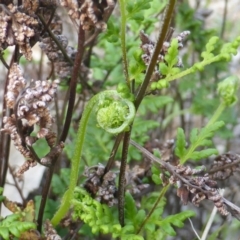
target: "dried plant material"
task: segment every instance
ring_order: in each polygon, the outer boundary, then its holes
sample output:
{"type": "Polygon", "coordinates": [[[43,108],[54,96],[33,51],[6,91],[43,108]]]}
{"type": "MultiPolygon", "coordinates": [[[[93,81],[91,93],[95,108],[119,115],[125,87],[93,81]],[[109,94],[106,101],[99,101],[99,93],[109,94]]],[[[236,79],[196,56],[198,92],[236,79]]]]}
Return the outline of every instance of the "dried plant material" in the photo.
{"type": "Polygon", "coordinates": [[[81,14],[80,15],[80,22],[82,25],[84,30],[89,30],[95,27],[99,29],[105,30],[106,28],[106,24],[103,20],[103,16],[104,10],[101,4],[96,1],[90,0],[85,0],[80,9],[81,14]]]}
{"type": "Polygon", "coordinates": [[[103,20],[104,12],[108,7],[113,7],[115,4],[113,0],[98,1],[90,0],[85,0],[80,2],[75,0],[60,0],[60,4],[68,9],[68,13],[72,19],[79,20],[84,30],[90,30],[95,28],[103,30],[107,29],[106,28],[106,24],[103,20]]]}
{"type": "Polygon", "coordinates": [[[31,168],[37,165],[37,163],[34,159],[33,161],[34,157],[32,155],[28,156],[32,159],[29,159],[23,163],[23,165],[19,167],[18,172],[17,170],[16,176],[19,177],[25,172],[29,170],[29,168],[31,168]]]}
{"type": "Polygon", "coordinates": [[[11,68],[10,69],[8,79],[9,77],[9,83],[7,89],[8,89],[7,93],[5,97],[7,105],[9,108],[13,108],[16,102],[17,98],[22,90],[24,89],[26,85],[26,81],[23,77],[23,74],[21,69],[17,64],[13,64],[11,68]]]}
{"type": "Polygon", "coordinates": [[[78,19],[80,15],[79,10],[79,5],[77,0],[60,0],[60,4],[64,7],[68,8],[69,9],[68,12],[69,16],[73,18],[74,19],[78,19]]]}
{"type": "MultiPolygon", "coordinates": [[[[126,186],[126,190],[132,194],[130,195],[136,196],[140,195],[150,187],[150,184],[144,183],[142,182],[143,178],[147,176],[147,175],[150,170],[151,165],[142,166],[136,165],[134,167],[130,167],[127,163],[125,176],[126,186]]],[[[117,167],[121,168],[120,167],[120,162],[116,162],[117,167]]]]}
{"type": "Polygon", "coordinates": [[[25,56],[27,60],[31,60],[32,54],[30,43],[30,39],[35,36],[35,29],[38,25],[38,21],[35,18],[33,14],[38,7],[38,1],[33,1],[31,5],[27,0],[23,8],[10,4],[7,6],[1,5],[2,10],[0,13],[0,49],[1,51],[8,47],[8,46],[12,46],[16,44],[19,46],[21,53],[25,56]]]}
{"type": "MultiPolygon", "coordinates": [[[[60,79],[64,79],[71,76],[73,68],[73,64],[72,63],[74,62],[77,51],[73,47],[69,46],[68,45],[68,38],[63,35],[59,35],[55,34],[55,36],[58,42],[59,42],[66,53],[71,60],[71,62],[69,62],[69,60],[65,58],[63,54],[59,49],[57,45],[54,40],[53,41],[51,37],[46,37],[41,40],[43,41],[39,43],[39,45],[42,50],[47,56],[54,66],[54,69],[57,75],[60,79]]],[[[84,77],[85,79],[88,78],[89,72],[90,72],[88,68],[82,63],[80,73],[85,76],[84,77]]]]}
{"type": "MultiPolygon", "coordinates": [[[[70,76],[71,75],[73,66],[72,65],[68,60],[64,58],[63,54],[59,50],[58,46],[56,44],[50,37],[43,38],[39,45],[43,51],[54,65],[54,68],[56,73],[60,79],[62,79],[70,76]]],[[[55,35],[57,39],[62,46],[65,50],[70,59],[71,59],[73,63],[75,58],[76,52],[76,50],[68,45],[68,40],[65,36],[61,35],[55,35]]]]}
{"type": "Polygon", "coordinates": [[[62,142],[56,146],[51,148],[50,152],[44,157],[41,159],[41,163],[45,165],[45,166],[48,165],[50,166],[52,162],[52,158],[53,159],[59,158],[57,157],[61,154],[64,147],[64,143],[62,142]]]}
{"type": "Polygon", "coordinates": [[[192,167],[179,165],[175,168],[175,172],[181,176],[181,178],[187,179],[184,181],[176,175],[172,175],[169,180],[170,184],[174,184],[177,183],[178,187],[177,195],[180,197],[184,204],[186,204],[191,201],[194,205],[199,206],[200,202],[206,199],[211,200],[217,208],[220,213],[225,216],[229,214],[223,202],[222,197],[218,191],[217,183],[206,176],[195,176],[202,174],[206,167],[202,166],[198,169],[192,169],[192,167]],[[185,183],[188,182],[189,184],[185,183]]]}
{"type": "MultiPolygon", "coordinates": [[[[141,30],[140,35],[141,44],[140,46],[143,52],[142,56],[142,60],[143,60],[146,66],[148,66],[151,60],[153,52],[154,52],[155,44],[155,42],[151,40],[149,36],[142,31],[141,30]]],[[[160,62],[165,62],[165,56],[167,53],[170,46],[170,42],[166,41],[165,41],[159,54],[158,57],[156,64],[155,70],[152,75],[151,80],[152,81],[156,81],[160,79],[161,75],[161,73],[158,66],[160,62]]],[[[183,32],[179,34],[176,38],[178,42],[178,49],[184,48],[183,47],[183,43],[184,39],[191,33],[188,31],[183,31],[183,32]]],[[[182,67],[183,65],[180,56],[178,58],[178,62],[176,63],[176,67],[182,67]]]]}
{"type": "Polygon", "coordinates": [[[154,150],[160,151],[159,152],[160,156],[163,161],[169,162],[173,165],[177,165],[179,164],[179,160],[175,154],[174,155],[175,140],[173,139],[169,139],[164,142],[160,142],[156,140],[150,143],[147,143],[147,145],[145,145],[146,149],[150,151],[152,154],[154,150]]]}
{"type": "Polygon", "coordinates": [[[92,196],[94,198],[100,202],[103,203],[107,204],[108,206],[112,206],[117,204],[118,200],[117,199],[117,190],[115,181],[117,176],[114,172],[110,171],[105,174],[104,175],[104,171],[105,167],[101,164],[97,165],[99,166],[94,166],[89,168],[85,168],[84,175],[88,178],[84,185],[84,187],[92,196]]]}
{"type": "Polygon", "coordinates": [[[23,8],[26,12],[27,13],[30,15],[34,14],[37,10],[39,6],[39,0],[24,0],[23,3],[23,8]]]}
{"type": "Polygon", "coordinates": [[[226,153],[218,156],[214,159],[214,163],[211,165],[209,175],[212,179],[217,180],[224,180],[228,178],[234,174],[235,172],[239,172],[240,170],[240,156],[237,154],[230,153],[226,153]]]}
{"type": "Polygon", "coordinates": [[[218,190],[217,182],[213,180],[208,176],[204,175],[203,171],[205,170],[204,165],[197,169],[192,169],[191,167],[179,165],[175,166],[156,157],[144,148],[138,145],[138,144],[131,140],[131,144],[137,148],[148,158],[152,161],[157,163],[170,174],[170,178],[168,180],[168,184],[176,184],[178,189],[177,192],[177,196],[179,196],[184,205],[191,201],[194,205],[199,206],[200,202],[207,199],[213,202],[217,209],[221,214],[225,216],[231,214],[235,217],[239,219],[240,213],[240,208],[230,202],[221,196],[218,190]]]}
{"type": "Polygon", "coordinates": [[[21,69],[17,64],[13,64],[10,69],[9,74],[9,84],[7,90],[6,97],[5,95],[7,106],[11,109],[13,109],[13,113],[11,116],[7,116],[3,118],[4,127],[1,131],[9,134],[16,148],[27,160],[19,169],[17,175],[19,176],[29,169],[37,164],[36,154],[32,150],[31,146],[40,138],[45,138],[51,148],[53,148],[56,140],[56,136],[52,129],[52,125],[54,120],[48,108],[49,103],[53,101],[58,84],[58,80],[52,81],[38,81],[32,82],[27,88],[26,81],[23,76],[21,69]],[[38,127],[38,131],[36,132],[36,136],[30,136],[36,124],[38,127]]]}
{"type": "Polygon", "coordinates": [[[54,228],[49,220],[45,220],[47,221],[44,224],[44,235],[46,239],[47,240],[61,240],[62,238],[58,235],[56,230],[54,228]]]}

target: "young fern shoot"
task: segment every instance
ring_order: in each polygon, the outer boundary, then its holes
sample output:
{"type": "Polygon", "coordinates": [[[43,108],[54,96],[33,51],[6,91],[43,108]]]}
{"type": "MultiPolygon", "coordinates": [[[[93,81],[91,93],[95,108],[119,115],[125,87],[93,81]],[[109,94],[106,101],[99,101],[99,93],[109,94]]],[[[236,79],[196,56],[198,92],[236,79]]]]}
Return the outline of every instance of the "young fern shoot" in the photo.
{"type": "Polygon", "coordinates": [[[183,129],[179,128],[177,132],[177,139],[175,153],[180,159],[180,163],[183,164],[189,159],[198,160],[208,157],[214,154],[218,154],[217,149],[213,148],[209,148],[199,151],[195,150],[199,147],[208,147],[212,143],[210,139],[212,138],[215,132],[219,129],[224,126],[225,123],[222,121],[217,121],[222,113],[226,107],[233,105],[237,101],[236,92],[238,88],[239,84],[238,78],[234,76],[230,76],[223,81],[218,85],[218,93],[221,98],[221,102],[219,106],[211,118],[206,126],[199,130],[195,128],[192,129],[190,135],[190,144],[189,148],[186,148],[186,141],[185,135],[183,129]]]}
{"type": "Polygon", "coordinates": [[[131,95],[127,95],[130,98],[126,98],[126,94],[125,92],[118,92],[115,90],[108,90],[99,93],[91,98],[86,107],[83,113],[82,118],[80,122],[76,140],[76,147],[73,155],[72,162],[69,187],[63,196],[61,204],[58,210],[55,215],[51,221],[55,227],[65,215],[71,206],[71,202],[73,198],[74,190],[77,184],[78,175],[80,162],[87,125],[90,115],[93,109],[96,108],[96,116],[99,126],[108,132],[113,134],[117,134],[124,131],[128,131],[128,127],[132,122],[135,115],[135,109],[134,105],[131,101],[131,95]],[[112,99],[116,97],[116,100],[112,99]]]}

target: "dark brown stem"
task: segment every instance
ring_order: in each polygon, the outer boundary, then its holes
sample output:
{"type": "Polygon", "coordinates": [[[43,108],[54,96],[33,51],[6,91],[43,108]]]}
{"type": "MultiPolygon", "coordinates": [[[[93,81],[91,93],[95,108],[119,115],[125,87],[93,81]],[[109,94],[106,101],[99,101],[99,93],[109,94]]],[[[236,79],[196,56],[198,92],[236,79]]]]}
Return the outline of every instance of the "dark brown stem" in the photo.
{"type": "MultiPolygon", "coordinates": [[[[0,131],[0,187],[4,187],[6,179],[7,171],[8,167],[10,150],[10,146],[11,140],[10,135],[7,135],[0,131]]],[[[19,47],[17,46],[16,45],[14,53],[11,60],[7,75],[6,82],[5,80],[4,92],[3,96],[7,93],[7,88],[9,84],[9,80],[8,75],[9,75],[9,71],[11,67],[14,62],[19,62],[15,60],[17,60],[19,56],[19,47]]],[[[3,97],[2,110],[2,116],[1,129],[3,129],[4,125],[3,120],[4,116],[9,116],[12,114],[12,110],[9,110],[7,109],[5,97],[4,97],[3,97]]],[[[1,207],[2,205],[0,203],[0,210],[1,212],[1,207]]]]}
{"type": "Polygon", "coordinates": [[[127,161],[128,152],[129,144],[131,133],[131,128],[130,131],[124,133],[123,144],[121,162],[119,178],[118,197],[118,207],[119,217],[119,221],[122,227],[124,226],[124,202],[125,190],[125,176],[127,161]]]}
{"type": "Polygon", "coordinates": [[[114,146],[113,147],[109,158],[107,164],[105,168],[104,174],[105,174],[112,168],[114,161],[115,156],[117,152],[118,148],[123,137],[124,133],[120,133],[120,135],[119,133],[115,140],[114,146]]]}
{"type": "Polygon", "coordinates": [[[48,32],[48,25],[49,27],[55,15],[56,8],[53,8],[52,13],[51,11],[51,15],[48,21],[44,26],[44,28],[41,33],[41,35],[42,37],[47,30],[48,32]]]}
{"type": "MultiPolygon", "coordinates": [[[[69,129],[72,117],[74,106],[76,91],[77,81],[81,64],[83,56],[84,50],[85,32],[80,24],[78,35],[78,43],[77,54],[75,58],[74,66],[73,67],[73,71],[71,79],[70,86],[68,105],[67,113],[66,118],[62,132],[59,142],[64,142],[67,136],[69,129]]],[[[45,206],[53,174],[54,170],[54,167],[57,160],[57,158],[55,158],[54,160],[53,158],[52,166],[51,166],[47,175],[46,182],[42,192],[42,197],[39,210],[37,224],[38,222],[38,231],[41,232],[43,216],[45,206]]]]}
{"type": "MultiPolygon", "coordinates": [[[[141,102],[144,97],[150,81],[152,73],[153,73],[158,57],[159,54],[163,44],[169,28],[174,10],[176,0],[171,0],[167,7],[166,7],[164,20],[161,31],[160,31],[157,43],[149,65],[142,85],[141,86],[136,98],[135,105],[135,106],[137,110],[141,102]]],[[[122,227],[123,225],[124,227],[124,204],[125,182],[125,173],[127,157],[131,131],[125,133],[123,142],[123,146],[121,163],[119,181],[118,205],[119,217],[119,221],[122,227]]]]}
{"type": "MultiPolygon", "coordinates": [[[[9,159],[10,144],[11,140],[9,135],[7,135],[0,131],[0,166],[1,164],[0,173],[0,187],[4,187],[5,182],[6,178],[7,171],[9,159]]],[[[17,62],[14,60],[18,59],[19,51],[18,53],[19,47],[17,46],[16,45],[14,53],[11,60],[6,79],[5,83],[3,96],[5,96],[7,92],[7,88],[9,84],[9,79],[8,77],[10,68],[14,62],[17,62]]],[[[2,117],[1,128],[2,130],[4,126],[3,119],[6,116],[10,116],[12,113],[11,109],[8,113],[8,109],[7,109],[5,97],[3,98],[2,109],[2,117]]],[[[0,207],[1,209],[1,204],[0,207]]]]}
{"type": "Polygon", "coordinates": [[[224,34],[226,26],[227,12],[228,0],[225,0],[224,9],[223,17],[221,29],[220,38],[223,39],[224,39],[224,34]]]}
{"type": "Polygon", "coordinates": [[[0,59],[5,67],[8,69],[9,69],[9,66],[5,60],[3,56],[3,53],[0,54],[0,59]]]}
{"type": "Polygon", "coordinates": [[[166,7],[165,12],[165,14],[161,30],[159,33],[158,38],[152,57],[149,65],[148,66],[144,80],[140,88],[136,98],[135,105],[136,109],[138,108],[141,102],[145,95],[145,93],[149,85],[151,78],[153,72],[157,62],[159,54],[161,50],[169,28],[174,10],[176,2],[176,0],[170,0],[166,7]]]}
{"type": "Polygon", "coordinates": [[[80,24],[78,39],[78,46],[77,53],[74,64],[73,69],[73,71],[70,84],[69,98],[68,105],[66,120],[63,129],[62,134],[60,138],[60,142],[65,140],[67,136],[71,121],[74,107],[76,92],[77,81],[80,68],[83,56],[84,51],[85,31],[83,30],[81,25],[80,24]]]}

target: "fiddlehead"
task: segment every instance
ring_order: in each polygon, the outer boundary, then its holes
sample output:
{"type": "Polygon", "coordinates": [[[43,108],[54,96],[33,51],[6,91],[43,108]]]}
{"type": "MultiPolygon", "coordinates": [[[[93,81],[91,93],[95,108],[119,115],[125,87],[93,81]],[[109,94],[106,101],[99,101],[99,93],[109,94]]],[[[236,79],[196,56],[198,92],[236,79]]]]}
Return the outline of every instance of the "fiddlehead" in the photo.
{"type": "Polygon", "coordinates": [[[118,92],[114,90],[107,90],[98,94],[91,98],[86,107],[83,113],[82,118],[80,122],[79,127],[77,134],[76,144],[75,149],[73,156],[70,177],[69,189],[65,192],[59,209],[56,213],[52,220],[52,225],[57,225],[67,212],[69,210],[73,196],[74,190],[77,184],[78,174],[83,145],[88,121],[91,113],[93,109],[96,109],[96,115],[99,126],[108,132],[113,134],[117,134],[124,131],[128,131],[128,127],[132,122],[135,115],[135,109],[134,105],[131,100],[132,96],[126,93],[126,88],[118,90],[118,92]]]}

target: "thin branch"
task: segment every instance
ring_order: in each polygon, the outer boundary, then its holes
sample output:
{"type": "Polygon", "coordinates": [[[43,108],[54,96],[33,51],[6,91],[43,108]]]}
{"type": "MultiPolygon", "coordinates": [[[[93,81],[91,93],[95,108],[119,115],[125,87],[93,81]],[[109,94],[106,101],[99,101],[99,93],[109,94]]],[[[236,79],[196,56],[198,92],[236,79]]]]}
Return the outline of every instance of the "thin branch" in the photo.
{"type": "Polygon", "coordinates": [[[19,185],[17,179],[16,181],[16,177],[15,177],[13,168],[8,164],[8,168],[12,176],[14,183],[14,185],[18,191],[21,198],[23,202],[24,207],[26,202],[26,201],[23,195],[23,193],[19,185]]]}
{"type": "Polygon", "coordinates": [[[114,145],[112,149],[111,153],[106,166],[104,172],[105,175],[112,167],[114,162],[115,156],[117,152],[118,148],[123,137],[124,133],[119,133],[121,134],[118,134],[115,140],[114,145]]]}
{"type": "Polygon", "coordinates": [[[224,34],[226,26],[227,14],[228,0],[223,1],[225,2],[224,5],[224,10],[222,22],[220,36],[221,39],[224,39],[224,34]]]}
{"type": "Polygon", "coordinates": [[[64,124],[64,125],[61,137],[60,138],[60,142],[65,140],[67,136],[71,121],[74,107],[76,92],[77,81],[80,68],[82,61],[84,51],[85,31],[83,30],[81,25],[80,24],[78,39],[78,46],[77,53],[74,64],[73,69],[73,71],[70,84],[69,98],[68,105],[66,120],[64,124]]]}
{"type": "Polygon", "coordinates": [[[193,231],[198,239],[201,240],[195,228],[194,227],[192,222],[190,218],[188,218],[189,221],[193,231]]]}
{"type": "Polygon", "coordinates": [[[146,156],[150,160],[159,164],[166,169],[167,169],[167,171],[175,176],[187,185],[193,188],[197,189],[202,192],[206,194],[209,192],[207,191],[206,191],[200,187],[196,185],[191,184],[187,179],[183,177],[175,171],[175,167],[174,166],[169,164],[169,163],[162,160],[156,157],[151,153],[149,151],[142,147],[134,141],[132,140],[130,140],[130,144],[131,144],[139,150],[140,150],[142,154],[146,156]]]}
{"type": "Polygon", "coordinates": [[[136,98],[135,105],[137,109],[145,95],[145,93],[147,89],[151,79],[151,77],[157,62],[159,54],[161,50],[165,39],[168,32],[175,6],[176,2],[176,0],[170,0],[166,7],[164,19],[163,18],[163,23],[161,29],[159,33],[158,38],[152,57],[147,69],[144,80],[140,88],[136,98]]]}
{"type": "Polygon", "coordinates": [[[125,9],[126,7],[125,0],[119,0],[120,9],[121,15],[121,29],[120,33],[121,43],[122,55],[124,71],[126,83],[127,83],[129,88],[130,88],[130,83],[128,71],[127,53],[126,44],[126,13],[125,9]]]}
{"type": "Polygon", "coordinates": [[[118,197],[118,207],[119,217],[119,221],[122,227],[124,226],[124,206],[125,200],[124,202],[125,190],[125,176],[127,160],[129,144],[131,132],[131,127],[130,130],[127,132],[125,132],[123,142],[122,154],[120,170],[119,178],[118,197]]]}
{"type": "MultiPolygon", "coordinates": [[[[11,139],[9,135],[7,135],[0,131],[0,162],[1,166],[0,171],[0,187],[4,187],[7,171],[9,158],[10,146],[11,139]]],[[[2,110],[2,116],[1,129],[3,129],[4,125],[3,120],[4,116],[8,116],[12,114],[12,110],[8,111],[6,104],[6,102],[5,97],[3,97],[2,110]]],[[[15,50],[10,63],[10,67],[12,66],[12,65],[18,57],[17,58],[18,54],[19,47],[17,46],[16,45],[15,50]]],[[[9,76],[8,78],[10,68],[9,67],[5,83],[3,95],[4,96],[6,95],[9,82],[9,76]]],[[[1,210],[1,206],[0,204],[0,208],[1,210]]]]}

